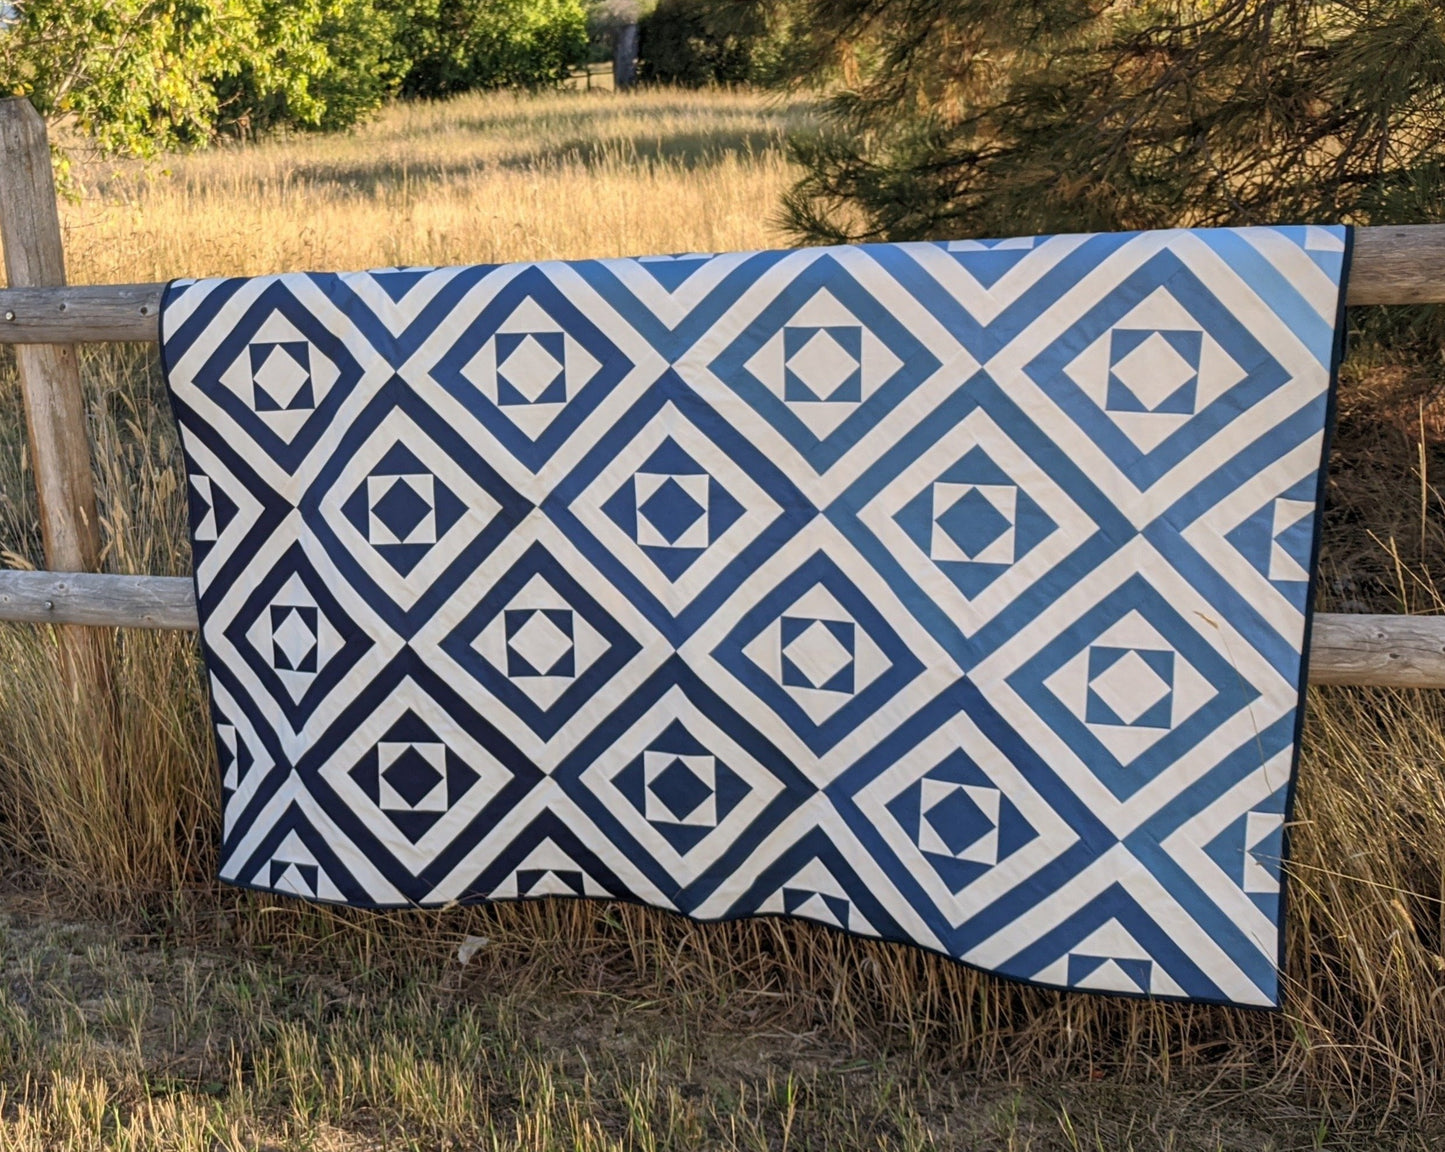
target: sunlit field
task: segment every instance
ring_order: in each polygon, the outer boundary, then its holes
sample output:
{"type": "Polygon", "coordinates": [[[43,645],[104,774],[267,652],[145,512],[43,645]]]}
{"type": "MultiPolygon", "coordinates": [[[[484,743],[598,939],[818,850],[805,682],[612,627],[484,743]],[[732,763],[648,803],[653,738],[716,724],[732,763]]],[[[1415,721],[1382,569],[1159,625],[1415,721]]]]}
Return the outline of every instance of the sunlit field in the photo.
{"type": "MultiPolygon", "coordinates": [[[[411,914],[339,913],[222,889],[211,880],[219,794],[197,650],[190,635],[116,633],[113,716],[105,739],[61,684],[53,634],[7,624],[0,642],[0,1152],[111,1149],[740,1149],[1233,1150],[1441,1148],[1445,1077],[1445,697],[1437,693],[1313,690],[1292,847],[1287,1010],[1277,1014],[1056,995],[992,980],[933,956],[780,920],[704,926],[642,909],[561,901],[411,914]]],[[[527,99],[496,95],[393,108],[353,135],[283,139],[136,164],[79,157],[63,214],[71,282],[148,282],[183,276],[755,248],[791,243],[777,225],[779,197],[794,178],[784,136],[811,121],[812,107],[748,93],[570,92],[527,99]]],[[[1417,416],[1386,404],[1388,365],[1356,363],[1345,388],[1322,583],[1328,606],[1347,611],[1435,610],[1428,563],[1443,550],[1431,459],[1410,445],[1417,416]]],[[[82,358],[111,571],[188,574],[178,451],[151,347],[87,349],[82,358]]],[[[15,568],[42,564],[13,360],[0,357],[0,562],[15,568]]]]}
{"type": "Polygon", "coordinates": [[[65,213],[71,276],[75,281],[112,282],[321,268],[326,269],[748,249],[786,243],[773,224],[780,196],[792,178],[782,146],[783,132],[807,119],[806,108],[747,94],[664,92],[628,97],[596,92],[537,97],[473,96],[447,103],[397,106],[351,135],[295,138],[242,149],[219,149],[143,168],[82,164],[78,174],[89,195],[65,213]]]}

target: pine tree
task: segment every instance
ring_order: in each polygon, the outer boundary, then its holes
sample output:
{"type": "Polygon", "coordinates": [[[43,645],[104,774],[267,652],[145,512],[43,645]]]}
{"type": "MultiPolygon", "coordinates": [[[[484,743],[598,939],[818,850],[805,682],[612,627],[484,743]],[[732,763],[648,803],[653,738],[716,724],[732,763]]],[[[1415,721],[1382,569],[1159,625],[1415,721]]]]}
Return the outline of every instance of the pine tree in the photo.
{"type": "Polygon", "coordinates": [[[806,174],[786,200],[787,222],[801,238],[826,241],[1001,236],[1062,231],[1295,222],[1421,222],[1445,218],[1445,6],[1434,0],[1068,0],[813,0],[814,67],[829,61],[843,73],[843,90],[825,104],[825,131],[797,145],[806,174]]]}

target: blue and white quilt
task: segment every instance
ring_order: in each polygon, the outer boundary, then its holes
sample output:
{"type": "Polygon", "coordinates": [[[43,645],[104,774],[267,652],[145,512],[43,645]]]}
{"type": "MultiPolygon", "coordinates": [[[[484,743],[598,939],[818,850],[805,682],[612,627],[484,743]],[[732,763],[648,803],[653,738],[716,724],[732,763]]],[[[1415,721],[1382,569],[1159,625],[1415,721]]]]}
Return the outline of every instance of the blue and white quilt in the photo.
{"type": "Polygon", "coordinates": [[[197,591],[224,787],[223,879],[255,888],[374,908],[555,895],[628,899],[706,920],[780,913],[934,950],[984,970],[1050,986],[1253,1005],[1280,1001],[1281,864],[1299,734],[1312,567],[1349,236],[1342,228],[1284,227],[971,241],[174,282],[163,304],[163,354],[188,466],[197,591]]]}

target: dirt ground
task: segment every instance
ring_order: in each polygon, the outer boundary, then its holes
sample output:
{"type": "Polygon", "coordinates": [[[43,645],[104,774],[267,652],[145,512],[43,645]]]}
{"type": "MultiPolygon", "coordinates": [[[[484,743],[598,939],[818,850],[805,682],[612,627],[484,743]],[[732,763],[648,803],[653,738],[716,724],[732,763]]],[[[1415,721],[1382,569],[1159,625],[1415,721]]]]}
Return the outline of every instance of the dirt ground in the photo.
{"type": "Polygon", "coordinates": [[[330,951],[223,946],[224,925],[212,926],[210,942],[58,919],[31,895],[12,894],[0,901],[0,1149],[49,1152],[104,1148],[201,1150],[502,1149],[953,1149],[1049,1152],[1144,1150],[1430,1149],[1445,1145],[1445,1133],[1398,1121],[1387,1128],[1331,1112],[1328,1102],[1280,1095],[1232,1075],[1167,1084],[1119,1082],[1102,1073],[1051,1083],[986,1081],[909,1056],[905,1037],[864,1036],[847,1043],[827,1030],[790,1031],[760,994],[709,1004],[684,995],[648,1000],[611,991],[604,973],[565,972],[508,979],[486,960],[487,943],[466,937],[430,964],[395,965],[330,951]]]}

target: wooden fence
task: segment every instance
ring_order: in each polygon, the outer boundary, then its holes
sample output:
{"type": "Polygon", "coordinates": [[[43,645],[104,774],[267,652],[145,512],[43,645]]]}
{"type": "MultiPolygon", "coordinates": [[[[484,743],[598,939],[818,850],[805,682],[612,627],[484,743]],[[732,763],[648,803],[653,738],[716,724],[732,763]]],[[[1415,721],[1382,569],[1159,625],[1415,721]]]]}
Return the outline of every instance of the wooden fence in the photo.
{"type": "MultiPolygon", "coordinates": [[[[72,626],[194,629],[198,626],[193,584],[188,578],[96,574],[101,545],[79,372],[74,345],[83,342],[158,342],[162,284],[67,287],[50,155],[43,121],[25,99],[0,100],[0,233],[9,288],[0,291],[0,341],[16,345],[48,572],[0,571],[0,620],[72,626]]],[[[1445,688],[1445,616],[1316,614],[1308,672],[1312,683],[1445,688]]],[[[1347,301],[1349,305],[1445,303],[1445,225],[1357,228],[1347,301]]],[[[69,636],[72,650],[84,650],[83,634],[69,636]]]]}

